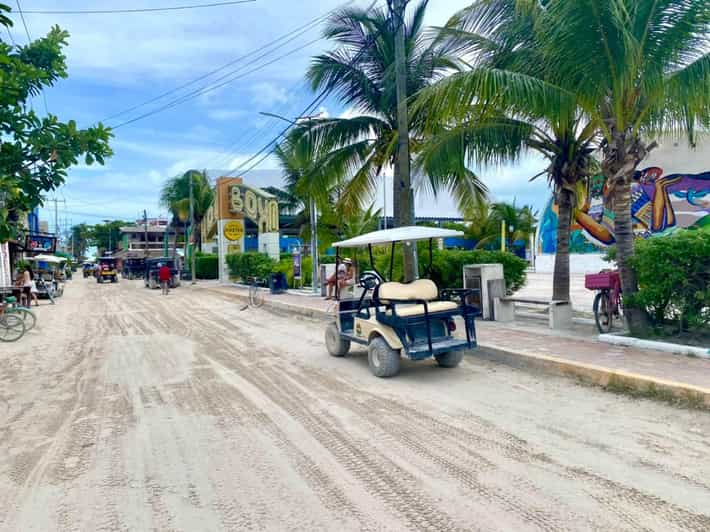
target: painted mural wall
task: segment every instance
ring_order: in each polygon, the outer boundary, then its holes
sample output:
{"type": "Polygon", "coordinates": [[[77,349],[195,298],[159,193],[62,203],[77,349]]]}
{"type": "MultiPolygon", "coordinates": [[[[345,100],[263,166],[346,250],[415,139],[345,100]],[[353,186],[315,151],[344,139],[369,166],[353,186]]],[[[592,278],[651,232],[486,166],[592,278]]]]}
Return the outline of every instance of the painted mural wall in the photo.
{"type": "MultiPolygon", "coordinates": [[[[710,141],[705,139],[695,149],[671,142],[664,143],[640,166],[640,170],[636,172],[632,186],[632,219],[637,237],[644,238],[667,235],[682,228],[697,227],[710,227],[710,141]]],[[[600,175],[592,177],[587,185],[580,185],[577,192],[577,207],[573,215],[570,249],[573,253],[595,252],[615,243],[613,212],[605,177],[600,175]]],[[[542,214],[538,239],[539,250],[543,253],[554,253],[556,249],[557,207],[551,199],[542,214]]]]}

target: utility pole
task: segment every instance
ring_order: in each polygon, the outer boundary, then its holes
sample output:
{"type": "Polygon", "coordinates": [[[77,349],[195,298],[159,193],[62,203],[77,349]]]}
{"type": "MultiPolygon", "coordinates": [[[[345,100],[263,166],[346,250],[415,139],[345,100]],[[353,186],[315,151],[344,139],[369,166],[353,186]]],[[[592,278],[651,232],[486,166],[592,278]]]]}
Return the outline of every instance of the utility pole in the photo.
{"type": "MultiPolygon", "coordinates": [[[[194,235],[195,221],[194,211],[193,174],[189,173],[189,199],[190,221],[190,239],[192,242],[192,246],[190,247],[191,253],[191,284],[195,284],[195,268],[196,264],[195,255],[195,242],[196,240],[194,235]]],[[[186,241],[186,250],[188,249],[188,245],[186,241]]]]}
{"type": "MultiPolygon", "coordinates": [[[[395,171],[395,177],[399,177],[399,182],[394,185],[394,208],[395,226],[401,226],[414,225],[414,206],[411,182],[411,166],[409,146],[409,132],[407,98],[407,79],[405,37],[405,12],[407,0],[388,0],[391,18],[396,26],[395,41],[395,68],[397,108],[398,148],[396,165],[399,171],[395,171]]],[[[404,271],[405,281],[411,281],[418,277],[415,243],[405,243],[404,252],[404,271]]]]}
{"type": "Polygon", "coordinates": [[[147,218],[147,212],[144,208],[143,214],[144,230],[144,254],[145,258],[148,258],[148,239],[147,218]]]}

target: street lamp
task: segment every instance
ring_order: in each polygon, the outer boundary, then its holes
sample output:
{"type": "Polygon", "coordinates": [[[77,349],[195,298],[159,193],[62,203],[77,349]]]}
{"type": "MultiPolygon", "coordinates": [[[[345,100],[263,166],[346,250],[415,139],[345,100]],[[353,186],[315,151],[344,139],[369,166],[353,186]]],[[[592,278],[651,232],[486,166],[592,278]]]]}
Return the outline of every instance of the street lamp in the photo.
{"type": "MultiPolygon", "coordinates": [[[[312,195],[309,199],[309,205],[311,232],[311,245],[312,267],[312,289],[314,294],[318,294],[321,290],[318,282],[319,274],[318,240],[317,233],[317,208],[312,195]]],[[[307,121],[309,128],[311,119],[321,115],[311,116],[305,116],[296,118],[296,120],[292,120],[277,114],[266,112],[260,112],[259,114],[270,117],[276,118],[284,121],[294,126],[298,125],[298,121],[307,121]]]]}

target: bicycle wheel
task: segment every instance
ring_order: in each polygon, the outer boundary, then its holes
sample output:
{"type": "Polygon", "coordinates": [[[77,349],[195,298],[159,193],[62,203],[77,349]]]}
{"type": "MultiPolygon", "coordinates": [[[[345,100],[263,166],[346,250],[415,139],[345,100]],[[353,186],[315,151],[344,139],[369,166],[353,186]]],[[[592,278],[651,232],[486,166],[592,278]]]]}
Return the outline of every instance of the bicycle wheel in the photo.
{"type": "Polygon", "coordinates": [[[612,327],[612,322],[613,316],[610,310],[610,306],[609,293],[606,291],[602,291],[596,294],[593,305],[593,310],[597,327],[601,334],[610,332],[612,327]]]}
{"type": "Polygon", "coordinates": [[[19,340],[24,335],[26,328],[23,320],[15,314],[6,314],[0,317],[0,341],[5,342],[13,342],[19,340]]]}
{"type": "Polygon", "coordinates": [[[30,310],[30,309],[22,307],[18,307],[16,308],[10,309],[6,312],[11,315],[15,315],[19,317],[24,321],[25,327],[25,331],[29,331],[35,327],[37,319],[35,313],[30,310]]]}
{"type": "Polygon", "coordinates": [[[262,291],[255,285],[250,286],[250,303],[253,307],[257,307],[257,308],[262,306],[264,302],[264,297],[262,291]]]}

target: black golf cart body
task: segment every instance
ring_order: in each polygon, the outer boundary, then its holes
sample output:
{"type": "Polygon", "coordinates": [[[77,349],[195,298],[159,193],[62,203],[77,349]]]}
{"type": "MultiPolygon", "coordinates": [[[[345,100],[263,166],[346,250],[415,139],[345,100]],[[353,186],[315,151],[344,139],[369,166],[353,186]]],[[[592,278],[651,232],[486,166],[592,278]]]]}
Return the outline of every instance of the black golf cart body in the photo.
{"type": "Polygon", "coordinates": [[[118,272],[117,265],[118,261],[117,258],[111,257],[101,257],[98,258],[95,272],[97,283],[109,282],[114,283],[118,282],[118,272]]]}
{"type": "MultiPolygon", "coordinates": [[[[332,356],[345,356],[352,342],[368,346],[368,357],[371,371],[378,377],[394,376],[399,370],[399,358],[402,354],[415,361],[434,357],[441,366],[453,367],[459,364],[464,350],[476,347],[475,317],[481,313],[477,306],[467,303],[467,298],[477,291],[468,289],[439,289],[431,279],[419,279],[409,283],[386,281],[383,274],[375,269],[361,273],[357,282],[363,291],[358,298],[339,299],[335,322],[326,330],[326,343],[332,356]],[[460,337],[454,335],[457,317],[461,318],[465,334],[460,337]]],[[[343,248],[368,248],[370,264],[374,264],[372,253],[372,245],[391,245],[390,278],[392,273],[396,243],[414,244],[420,240],[429,240],[430,273],[433,239],[461,236],[462,232],[435,228],[412,226],[374,232],[333,244],[337,251],[336,264],[340,263],[340,253],[343,248]]]]}
{"type": "Polygon", "coordinates": [[[122,277],[131,280],[144,278],[145,274],[146,262],[146,258],[128,258],[123,260],[122,277]]]}
{"type": "Polygon", "coordinates": [[[176,267],[174,259],[166,257],[159,258],[147,259],[145,261],[144,278],[144,286],[152,289],[160,287],[159,274],[160,265],[167,265],[171,270],[171,279],[169,284],[170,288],[174,288],[180,285],[180,272],[176,267]]]}

